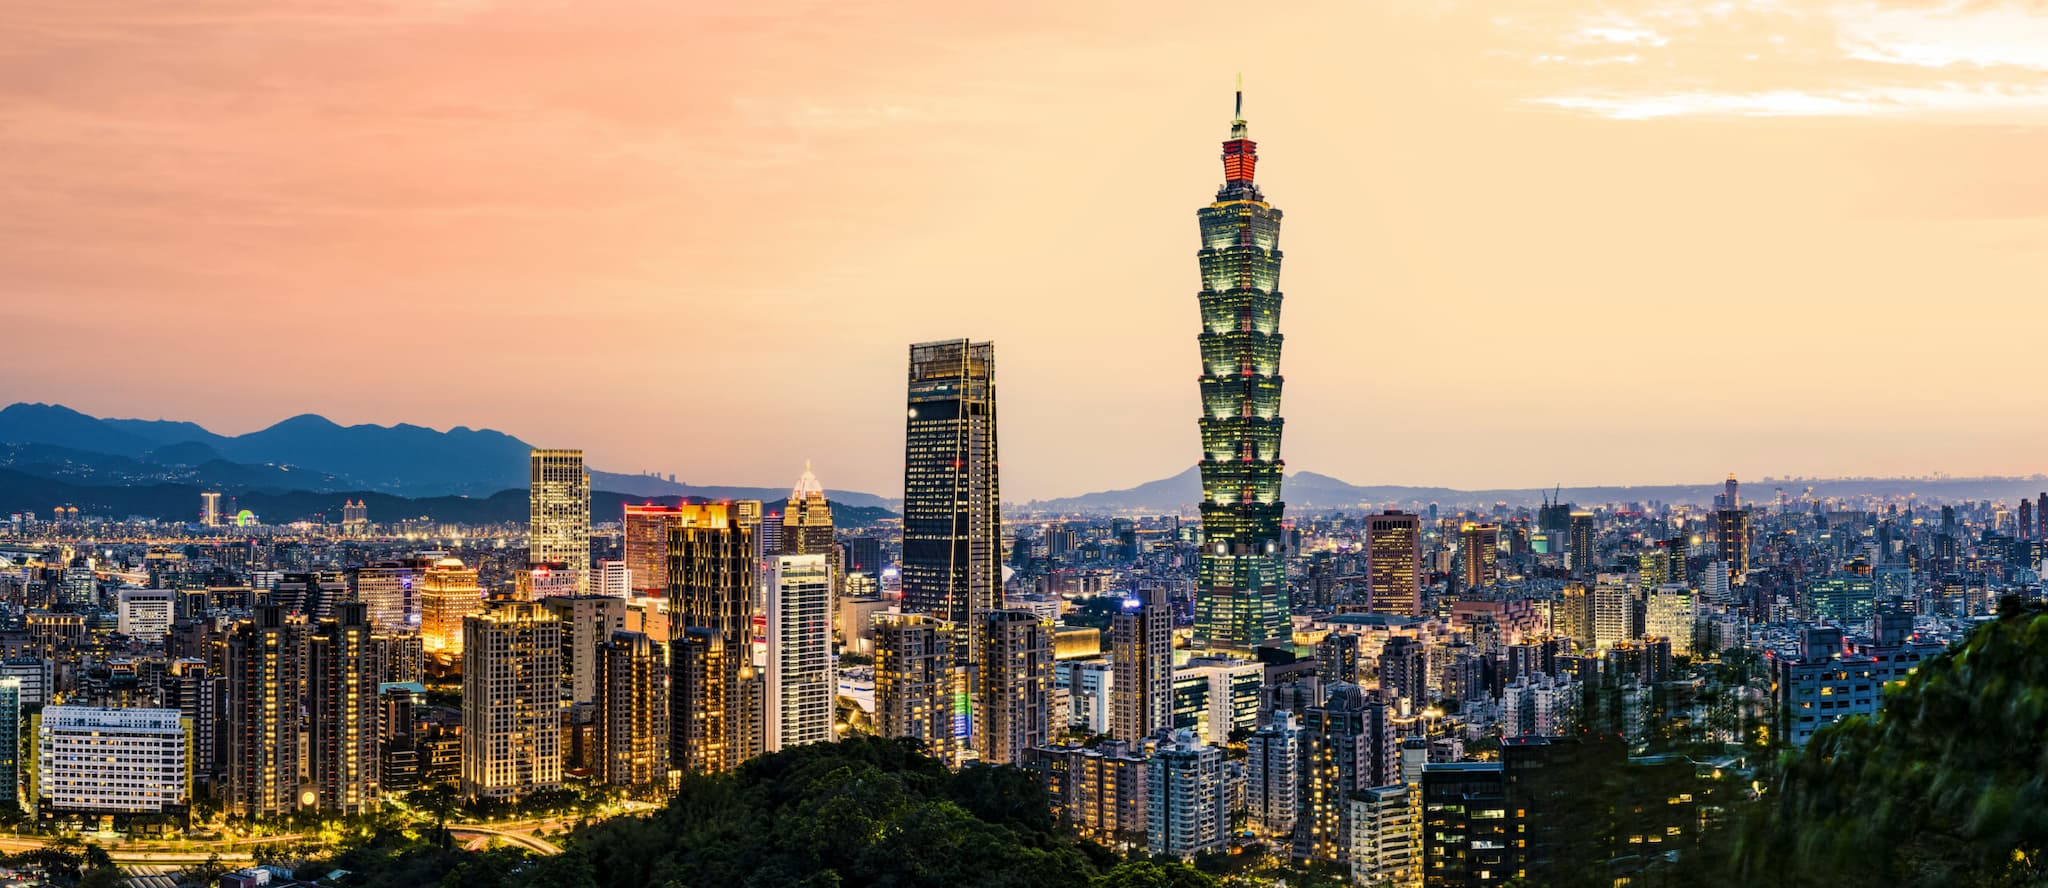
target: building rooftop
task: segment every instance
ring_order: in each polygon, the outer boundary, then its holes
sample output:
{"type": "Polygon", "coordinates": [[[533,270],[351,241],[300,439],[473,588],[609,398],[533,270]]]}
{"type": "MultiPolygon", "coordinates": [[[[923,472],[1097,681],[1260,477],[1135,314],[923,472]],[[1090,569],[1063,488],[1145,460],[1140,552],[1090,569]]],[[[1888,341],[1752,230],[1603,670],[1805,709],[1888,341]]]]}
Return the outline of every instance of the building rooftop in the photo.
{"type": "Polygon", "coordinates": [[[1322,618],[1319,622],[1343,626],[1351,626],[1385,628],[1402,628],[1421,622],[1421,618],[1379,613],[1344,613],[1322,618]]]}

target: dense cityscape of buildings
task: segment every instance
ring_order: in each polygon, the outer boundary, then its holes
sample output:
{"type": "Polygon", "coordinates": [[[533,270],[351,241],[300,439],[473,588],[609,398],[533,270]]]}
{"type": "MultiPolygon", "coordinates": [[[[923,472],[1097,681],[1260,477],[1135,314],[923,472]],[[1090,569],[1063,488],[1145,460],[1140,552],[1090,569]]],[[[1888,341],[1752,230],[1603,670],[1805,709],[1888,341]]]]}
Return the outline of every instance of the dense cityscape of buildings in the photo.
{"type": "Polygon", "coordinates": [[[1924,503],[1908,498],[1748,500],[1733,476],[1712,502],[1377,503],[1289,516],[1281,489],[1279,214],[1255,185],[1256,147],[1240,114],[1222,148],[1226,183],[1200,211],[1201,498],[1189,514],[1005,515],[1001,508],[994,343],[955,339],[909,347],[902,517],[838,528],[823,486],[807,466],[786,501],[644,502],[595,516],[581,450],[533,450],[526,525],[465,527],[385,520],[349,499],[338,524],[262,525],[204,493],[192,524],[111,521],[61,508],[0,524],[0,735],[0,795],[47,824],[176,831],[205,803],[248,824],[302,812],[357,815],[421,788],[449,787],[468,800],[508,804],[583,782],[656,798],[690,772],[724,772],[761,753],[862,733],[911,738],[954,767],[1021,766],[1044,784],[1057,817],[1099,843],[1179,857],[1246,849],[1341,867],[1363,885],[1462,886],[1539,879],[1563,848],[1600,847],[1618,874],[1678,862],[1717,809],[1712,775],[1741,770],[1758,750],[1801,745],[1827,723],[1876,710],[1884,690],[1991,612],[2002,595],[2041,596],[2048,501],[1924,503]],[[1579,816],[1594,803],[1622,813],[1609,820],[1579,816]]]}

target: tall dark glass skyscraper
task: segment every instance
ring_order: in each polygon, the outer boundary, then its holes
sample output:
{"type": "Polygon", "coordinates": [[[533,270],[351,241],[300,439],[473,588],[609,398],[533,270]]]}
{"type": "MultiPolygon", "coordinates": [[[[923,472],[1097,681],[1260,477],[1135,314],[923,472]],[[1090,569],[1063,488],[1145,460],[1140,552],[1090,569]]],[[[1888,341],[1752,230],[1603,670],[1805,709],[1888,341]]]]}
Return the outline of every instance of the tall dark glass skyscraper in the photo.
{"type": "Polygon", "coordinates": [[[914,344],[910,349],[906,429],[901,610],[947,620],[954,635],[951,648],[966,678],[953,706],[955,738],[964,742],[971,736],[972,716],[970,701],[980,688],[974,662],[981,655],[988,616],[1002,607],[1000,504],[993,343],[962,340],[914,344]]]}
{"type": "Polygon", "coordinates": [[[1199,345],[1204,368],[1200,381],[1203,410],[1199,423],[1203,452],[1200,467],[1204,540],[1199,570],[1195,632],[1197,646],[1243,649],[1289,633],[1284,564],[1281,440],[1282,434],[1279,318],[1282,298],[1277,286],[1282,255],[1277,246],[1282,213],[1266,202],[1255,182],[1256,144],[1248,138],[1240,91],[1230,139],[1223,143],[1225,182],[1213,203],[1197,211],[1202,241],[1199,258],[1203,286],[1199,296],[1202,324],[1199,345]]]}
{"type": "Polygon", "coordinates": [[[971,625],[1001,605],[1001,552],[993,343],[959,340],[912,345],[910,353],[906,439],[902,581],[903,609],[971,625]]]}

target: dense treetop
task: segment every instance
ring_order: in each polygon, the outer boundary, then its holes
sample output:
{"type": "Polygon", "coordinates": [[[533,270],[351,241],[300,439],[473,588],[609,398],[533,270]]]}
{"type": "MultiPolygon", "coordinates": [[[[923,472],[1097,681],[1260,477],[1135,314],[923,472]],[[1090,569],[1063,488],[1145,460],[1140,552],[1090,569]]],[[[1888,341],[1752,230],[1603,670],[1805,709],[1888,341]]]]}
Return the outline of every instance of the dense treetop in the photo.
{"type": "Polygon", "coordinates": [[[1733,836],[1731,877],[1788,886],[1827,885],[1974,886],[2048,884],[2048,678],[2048,607],[2008,598],[1997,617],[1887,691],[1883,708],[1874,718],[1852,718],[1820,731],[1803,751],[1793,755],[1733,836]]]}

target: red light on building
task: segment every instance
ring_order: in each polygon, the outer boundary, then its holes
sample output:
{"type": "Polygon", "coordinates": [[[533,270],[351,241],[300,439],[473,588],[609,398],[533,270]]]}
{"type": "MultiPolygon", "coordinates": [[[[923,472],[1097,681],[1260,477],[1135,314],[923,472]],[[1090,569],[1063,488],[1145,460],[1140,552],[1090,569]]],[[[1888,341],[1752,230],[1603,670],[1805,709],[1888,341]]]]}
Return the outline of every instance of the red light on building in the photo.
{"type": "Polygon", "coordinates": [[[1256,160],[1256,143],[1249,139],[1240,138],[1223,142],[1223,159],[1227,182],[1250,182],[1254,180],[1256,160]]]}

